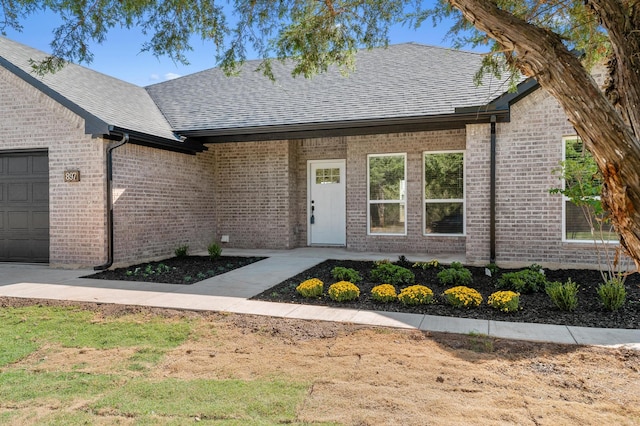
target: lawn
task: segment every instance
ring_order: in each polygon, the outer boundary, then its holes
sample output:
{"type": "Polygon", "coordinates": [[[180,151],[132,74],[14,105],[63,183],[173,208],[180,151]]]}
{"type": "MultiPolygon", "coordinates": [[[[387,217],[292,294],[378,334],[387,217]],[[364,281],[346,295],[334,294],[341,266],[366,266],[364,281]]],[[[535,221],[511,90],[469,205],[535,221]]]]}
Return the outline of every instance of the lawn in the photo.
{"type": "Polygon", "coordinates": [[[247,380],[194,378],[183,380],[167,377],[152,377],[151,373],[169,352],[196,338],[194,321],[187,318],[170,318],[137,314],[106,317],[91,311],[72,307],[46,307],[35,305],[15,308],[7,307],[0,309],[0,408],[0,423],[25,424],[86,424],[104,421],[118,423],[126,419],[135,419],[135,423],[148,424],[165,423],[182,424],[204,419],[228,420],[228,424],[259,424],[288,423],[295,419],[295,410],[308,388],[307,383],[272,379],[247,380]]]}
{"type": "Polygon", "coordinates": [[[335,323],[207,312],[196,312],[117,305],[0,298],[0,424],[27,425],[180,425],[198,423],[222,425],[312,425],[537,424],[640,424],[640,353],[629,349],[571,346],[495,339],[480,335],[452,335],[335,323]]]}

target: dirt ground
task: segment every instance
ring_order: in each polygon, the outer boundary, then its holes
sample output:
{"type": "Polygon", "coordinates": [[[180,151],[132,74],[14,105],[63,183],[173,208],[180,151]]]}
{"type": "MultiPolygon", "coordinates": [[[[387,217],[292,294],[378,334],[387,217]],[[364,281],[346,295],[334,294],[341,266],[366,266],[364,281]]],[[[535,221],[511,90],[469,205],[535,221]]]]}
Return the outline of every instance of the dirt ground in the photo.
{"type": "MultiPolygon", "coordinates": [[[[627,349],[573,346],[492,339],[485,336],[457,335],[361,326],[328,322],[295,320],[245,315],[167,310],[114,305],[85,304],[85,308],[95,310],[95,322],[114,315],[136,313],[193,319],[196,330],[193,338],[169,353],[145,374],[160,378],[258,379],[282,378],[311,383],[309,392],[298,411],[298,421],[333,422],[348,425],[482,425],[518,424],[523,425],[610,425],[640,424],[640,352],[627,349]]],[[[21,362],[26,369],[64,371],[73,366],[76,371],[107,373],[120,370],[131,353],[127,350],[106,350],[46,347],[21,362]]],[[[31,303],[27,300],[1,299],[0,306],[31,303]]]]}

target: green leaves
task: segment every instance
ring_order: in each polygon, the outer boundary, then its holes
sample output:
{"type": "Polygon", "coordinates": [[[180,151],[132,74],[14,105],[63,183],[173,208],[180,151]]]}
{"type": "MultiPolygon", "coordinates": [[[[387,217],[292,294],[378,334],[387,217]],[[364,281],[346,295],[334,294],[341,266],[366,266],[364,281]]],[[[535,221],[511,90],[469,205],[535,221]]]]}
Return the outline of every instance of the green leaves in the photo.
{"type": "Polygon", "coordinates": [[[564,195],[573,203],[577,206],[588,208],[590,214],[596,217],[605,219],[606,213],[600,200],[602,188],[602,178],[595,161],[591,154],[584,147],[580,138],[569,138],[565,140],[565,160],[561,163],[561,167],[553,170],[553,174],[557,176],[563,183],[562,187],[550,189],[550,193],[555,194],[559,193],[564,195]]]}

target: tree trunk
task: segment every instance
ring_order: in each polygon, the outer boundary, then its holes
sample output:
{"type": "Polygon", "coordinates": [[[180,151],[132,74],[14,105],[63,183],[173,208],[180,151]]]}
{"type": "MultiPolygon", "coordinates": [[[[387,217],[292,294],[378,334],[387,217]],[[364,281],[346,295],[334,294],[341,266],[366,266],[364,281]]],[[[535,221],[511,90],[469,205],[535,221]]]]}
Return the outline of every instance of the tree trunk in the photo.
{"type": "Polygon", "coordinates": [[[640,44],[640,10],[618,0],[592,0],[588,2],[609,33],[613,48],[609,86],[607,91],[612,97],[611,101],[600,89],[577,57],[568,51],[557,34],[530,24],[500,9],[491,0],[447,0],[455,7],[478,29],[485,32],[507,50],[516,53],[508,59],[524,74],[536,78],[540,85],[558,100],[578,134],[594,157],[603,176],[602,204],[610,213],[622,245],[640,268],[640,145],[637,132],[640,127],[640,59],[638,55],[640,44]]]}

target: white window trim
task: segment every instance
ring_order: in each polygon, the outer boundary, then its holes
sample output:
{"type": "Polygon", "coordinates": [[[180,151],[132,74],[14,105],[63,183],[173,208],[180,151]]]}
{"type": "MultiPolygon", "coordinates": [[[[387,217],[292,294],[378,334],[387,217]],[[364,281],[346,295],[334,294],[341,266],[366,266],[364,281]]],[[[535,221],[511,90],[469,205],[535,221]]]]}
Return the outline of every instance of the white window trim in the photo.
{"type": "MultiPolygon", "coordinates": [[[[582,244],[593,245],[595,240],[591,239],[571,239],[567,238],[566,210],[566,206],[567,202],[570,202],[569,198],[563,194],[562,197],[562,214],[561,212],[562,220],[562,243],[578,244],[582,244]]],[[[566,135],[562,137],[562,161],[564,162],[566,159],[566,141],[573,139],[580,139],[579,135],[566,135]]],[[[597,240],[597,243],[614,244],[619,244],[619,240],[597,240]]],[[[565,189],[565,181],[566,180],[562,179],[562,188],[565,189]]],[[[601,199],[598,195],[597,199],[601,199]]]]}
{"type": "Polygon", "coordinates": [[[443,151],[424,151],[422,158],[422,190],[422,232],[424,237],[466,237],[466,192],[467,186],[466,182],[467,170],[466,163],[467,159],[466,150],[445,150],[443,151]],[[463,153],[463,198],[459,199],[427,199],[425,192],[425,172],[425,156],[433,154],[450,154],[453,153],[463,153]],[[426,208],[427,202],[431,203],[460,202],[462,203],[463,226],[463,233],[426,233],[426,208]]]}
{"type": "Polygon", "coordinates": [[[403,153],[367,154],[367,165],[366,169],[367,179],[366,192],[367,190],[367,235],[370,236],[407,236],[407,208],[408,190],[406,189],[407,175],[407,152],[403,153]],[[391,157],[393,156],[402,156],[404,159],[404,170],[405,192],[404,200],[370,200],[370,159],[378,157],[391,157]],[[372,233],[370,221],[371,217],[370,206],[373,204],[378,204],[389,203],[391,202],[396,202],[401,205],[404,204],[405,214],[404,229],[404,233],[372,233]]]}

